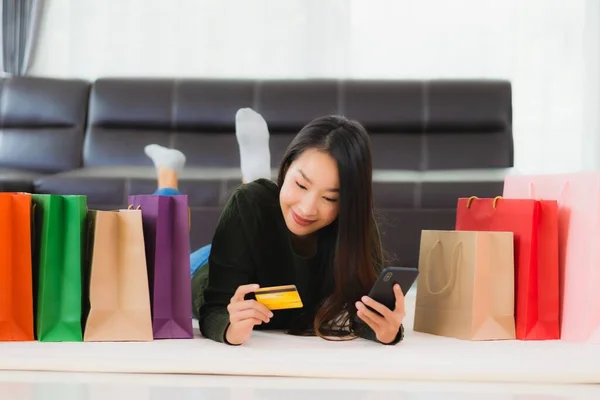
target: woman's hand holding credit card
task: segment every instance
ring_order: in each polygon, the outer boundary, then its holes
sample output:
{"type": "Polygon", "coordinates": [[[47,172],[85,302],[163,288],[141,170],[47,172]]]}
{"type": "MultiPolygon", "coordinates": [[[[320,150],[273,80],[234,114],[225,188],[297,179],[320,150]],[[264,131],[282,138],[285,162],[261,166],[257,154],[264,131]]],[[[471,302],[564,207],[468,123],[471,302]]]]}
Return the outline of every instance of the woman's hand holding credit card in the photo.
{"type": "Polygon", "coordinates": [[[297,308],[302,308],[303,306],[299,293],[295,285],[289,285],[261,288],[256,284],[249,284],[238,287],[227,308],[230,316],[230,324],[226,333],[226,340],[231,344],[244,344],[251,336],[254,326],[264,323],[268,323],[273,316],[272,310],[279,310],[297,308]],[[247,298],[249,294],[253,298],[247,298]]]}
{"type": "Polygon", "coordinates": [[[245,300],[245,296],[260,288],[256,283],[239,286],[231,299],[227,309],[229,313],[230,324],[227,329],[225,336],[228,343],[235,345],[239,345],[245,343],[251,336],[254,326],[264,323],[268,323],[274,314],[264,305],[255,300],[245,300]]]}
{"type": "Polygon", "coordinates": [[[254,295],[257,301],[265,306],[270,310],[279,310],[297,308],[302,308],[303,306],[299,293],[295,285],[286,285],[282,286],[277,286],[258,289],[254,291],[254,295]]]}

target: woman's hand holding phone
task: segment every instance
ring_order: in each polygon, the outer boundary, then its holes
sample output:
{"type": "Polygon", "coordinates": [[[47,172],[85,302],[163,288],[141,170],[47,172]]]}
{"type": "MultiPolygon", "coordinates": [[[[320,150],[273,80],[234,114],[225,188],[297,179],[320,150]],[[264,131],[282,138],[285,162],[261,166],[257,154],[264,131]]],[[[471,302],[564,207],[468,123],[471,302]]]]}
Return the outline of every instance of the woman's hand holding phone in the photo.
{"type": "Polygon", "coordinates": [[[399,284],[395,284],[393,287],[396,301],[394,310],[391,310],[387,307],[367,296],[362,297],[361,301],[356,302],[357,312],[358,317],[363,321],[375,332],[377,340],[383,343],[390,343],[394,341],[398,333],[403,320],[405,316],[405,299],[399,284]],[[380,315],[370,310],[367,306],[378,312],[380,315]]]}

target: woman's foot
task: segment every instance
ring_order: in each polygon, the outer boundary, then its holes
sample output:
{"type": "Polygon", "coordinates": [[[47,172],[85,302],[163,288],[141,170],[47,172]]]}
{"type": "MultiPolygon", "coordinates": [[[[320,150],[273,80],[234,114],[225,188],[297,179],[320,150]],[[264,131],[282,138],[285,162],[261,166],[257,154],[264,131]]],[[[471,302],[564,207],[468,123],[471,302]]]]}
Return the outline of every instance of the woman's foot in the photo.
{"type": "Polygon", "coordinates": [[[152,160],[157,171],[158,189],[170,188],[174,189],[178,189],[178,177],[185,165],[186,159],[185,155],[177,149],[170,149],[156,144],[146,145],[144,150],[146,155],[152,160]]]}
{"type": "Polygon", "coordinates": [[[235,117],[236,123],[236,136],[239,148],[242,176],[244,182],[250,182],[260,178],[271,179],[270,161],[269,134],[267,123],[261,115],[249,108],[243,108],[238,110],[235,117]]]}

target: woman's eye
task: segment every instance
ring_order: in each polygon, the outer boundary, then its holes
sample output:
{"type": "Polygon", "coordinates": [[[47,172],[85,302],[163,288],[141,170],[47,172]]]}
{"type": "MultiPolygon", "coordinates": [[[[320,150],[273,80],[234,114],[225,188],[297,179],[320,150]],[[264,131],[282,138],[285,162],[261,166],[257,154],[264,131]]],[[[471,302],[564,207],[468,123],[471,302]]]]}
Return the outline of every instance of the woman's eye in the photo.
{"type": "Polygon", "coordinates": [[[302,189],[305,190],[306,190],[306,187],[302,185],[296,181],[297,186],[302,189]]]}
{"type": "Polygon", "coordinates": [[[337,199],[327,198],[329,197],[323,197],[326,201],[330,202],[334,203],[332,202],[337,202],[337,199]]]}

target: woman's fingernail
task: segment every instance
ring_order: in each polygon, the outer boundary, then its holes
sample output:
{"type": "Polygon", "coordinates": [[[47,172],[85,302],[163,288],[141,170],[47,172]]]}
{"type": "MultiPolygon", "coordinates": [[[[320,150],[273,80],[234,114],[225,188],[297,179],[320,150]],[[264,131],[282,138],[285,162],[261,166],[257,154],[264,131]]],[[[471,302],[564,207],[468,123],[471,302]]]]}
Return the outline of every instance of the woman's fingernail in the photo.
{"type": "Polygon", "coordinates": [[[364,302],[367,302],[368,301],[368,297],[364,296],[363,296],[361,300],[364,302]]]}

